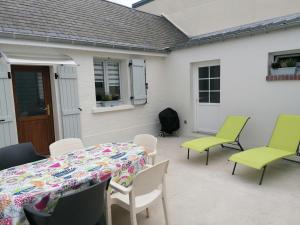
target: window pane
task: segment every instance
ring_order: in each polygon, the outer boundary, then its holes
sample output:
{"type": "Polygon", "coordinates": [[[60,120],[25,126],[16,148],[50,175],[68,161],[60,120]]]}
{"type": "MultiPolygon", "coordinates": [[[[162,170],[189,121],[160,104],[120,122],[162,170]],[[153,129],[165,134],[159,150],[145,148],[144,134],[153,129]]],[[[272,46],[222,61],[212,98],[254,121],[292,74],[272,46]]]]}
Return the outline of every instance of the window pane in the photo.
{"type": "Polygon", "coordinates": [[[104,82],[95,82],[96,96],[96,101],[102,101],[104,99],[105,93],[104,82]]]}
{"type": "Polygon", "coordinates": [[[198,70],[199,75],[199,79],[204,78],[208,78],[209,76],[209,71],[208,67],[199,67],[198,70]]]}
{"type": "Polygon", "coordinates": [[[29,116],[42,115],[46,114],[45,107],[44,91],[43,82],[43,77],[41,72],[30,72],[32,71],[24,72],[19,72],[19,71],[15,73],[15,85],[17,101],[17,109],[20,116],[29,116]]]}
{"type": "Polygon", "coordinates": [[[220,79],[210,79],[210,90],[220,90],[220,79]]]}
{"type": "Polygon", "coordinates": [[[98,82],[104,82],[104,67],[103,62],[95,62],[94,65],[94,69],[95,81],[98,82]]]}
{"type": "Polygon", "coordinates": [[[207,79],[205,80],[199,80],[199,91],[208,90],[209,86],[209,80],[207,79]]]}
{"type": "Polygon", "coordinates": [[[209,92],[199,92],[199,102],[206,103],[210,102],[209,101],[209,92]]]}
{"type": "Polygon", "coordinates": [[[104,62],[102,61],[96,61],[95,59],[94,66],[95,84],[96,97],[96,101],[102,101],[104,99],[105,93],[104,76],[104,62]]]}
{"type": "Polygon", "coordinates": [[[220,77],[220,66],[211,66],[210,69],[210,77],[212,78],[216,77],[220,77]]]}
{"type": "Polygon", "coordinates": [[[112,100],[119,100],[120,98],[120,87],[118,86],[110,86],[109,89],[111,97],[112,95],[112,100]]]}
{"type": "Polygon", "coordinates": [[[213,103],[220,103],[220,92],[210,92],[210,102],[213,103]]]}
{"type": "Polygon", "coordinates": [[[119,63],[117,62],[108,62],[107,66],[107,70],[108,74],[107,73],[108,79],[109,93],[112,98],[112,100],[119,100],[120,98],[120,88],[119,67],[119,63]]]}

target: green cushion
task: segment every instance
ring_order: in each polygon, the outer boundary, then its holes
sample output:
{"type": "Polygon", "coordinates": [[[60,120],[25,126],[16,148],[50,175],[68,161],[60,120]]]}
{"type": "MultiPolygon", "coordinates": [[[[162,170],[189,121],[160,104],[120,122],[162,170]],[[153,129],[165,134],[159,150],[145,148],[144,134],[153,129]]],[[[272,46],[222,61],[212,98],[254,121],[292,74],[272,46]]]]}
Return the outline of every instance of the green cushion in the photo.
{"type": "Polygon", "coordinates": [[[260,169],[269,163],[273,161],[281,158],[287,156],[295,154],[298,148],[300,140],[300,115],[280,115],[278,119],[275,127],[270,141],[268,147],[262,147],[258,148],[250,149],[244,152],[238,153],[231,156],[229,160],[246,165],[252,167],[256,169],[260,169]]]}
{"type": "Polygon", "coordinates": [[[228,116],[223,125],[215,137],[209,137],[199,138],[192,140],[186,142],[181,145],[182,147],[191,149],[200,152],[202,152],[209,148],[213,147],[217,145],[235,142],[238,136],[242,130],[249,118],[250,117],[238,116],[228,116]]]}
{"type": "Polygon", "coordinates": [[[213,147],[217,145],[228,143],[229,143],[233,142],[230,140],[214,137],[203,137],[205,138],[200,138],[185,142],[181,145],[182,147],[194,150],[200,152],[202,152],[209,148],[213,147]]]}
{"type": "Polygon", "coordinates": [[[249,118],[250,117],[242,116],[228,116],[223,125],[220,129],[216,135],[216,137],[230,140],[233,142],[235,141],[245,125],[249,118]]]}
{"type": "Polygon", "coordinates": [[[258,147],[260,148],[256,148],[252,149],[232,155],[229,159],[231,161],[251,167],[259,170],[260,169],[269,163],[276,160],[287,156],[292,155],[292,153],[287,151],[272,148],[266,147],[258,147]]]}
{"type": "Polygon", "coordinates": [[[278,119],[274,130],[270,141],[268,145],[268,147],[284,150],[293,153],[295,153],[298,148],[300,140],[300,115],[280,115],[278,119]]]}

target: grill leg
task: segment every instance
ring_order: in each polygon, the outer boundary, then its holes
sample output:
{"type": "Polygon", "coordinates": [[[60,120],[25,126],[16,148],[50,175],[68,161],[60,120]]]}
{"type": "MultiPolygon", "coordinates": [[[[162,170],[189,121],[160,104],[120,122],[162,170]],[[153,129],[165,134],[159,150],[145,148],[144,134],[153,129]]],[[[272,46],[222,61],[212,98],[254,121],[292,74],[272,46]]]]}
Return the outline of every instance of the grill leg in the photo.
{"type": "Polygon", "coordinates": [[[206,165],[208,165],[209,155],[209,149],[206,150],[207,154],[206,161],[206,165]]]}
{"type": "Polygon", "coordinates": [[[188,149],[187,159],[189,160],[190,149],[188,149]]]}
{"type": "Polygon", "coordinates": [[[232,173],[232,175],[234,175],[237,163],[235,162],[232,173]]]}
{"type": "Polygon", "coordinates": [[[262,174],[260,180],[259,185],[261,185],[263,180],[266,168],[266,166],[264,166],[263,169],[262,174]]]}

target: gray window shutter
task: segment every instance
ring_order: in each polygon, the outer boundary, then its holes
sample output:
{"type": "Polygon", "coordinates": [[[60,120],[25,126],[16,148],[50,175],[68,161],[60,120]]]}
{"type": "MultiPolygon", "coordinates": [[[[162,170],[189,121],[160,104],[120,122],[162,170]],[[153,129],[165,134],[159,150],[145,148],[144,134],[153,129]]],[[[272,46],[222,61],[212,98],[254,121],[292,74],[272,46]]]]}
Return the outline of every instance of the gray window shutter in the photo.
{"type": "Polygon", "coordinates": [[[12,91],[12,87],[11,80],[8,75],[9,70],[9,66],[0,59],[0,148],[18,143],[17,136],[17,131],[14,118],[13,104],[12,91]]]}
{"type": "Polygon", "coordinates": [[[132,93],[132,101],[134,105],[138,105],[147,103],[147,98],[146,79],[146,74],[145,61],[142,59],[132,59],[131,62],[131,79],[132,85],[131,83],[132,93]]]}
{"type": "Polygon", "coordinates": [[[57,69],[60,100],[61,114],[62,120],[63,138],[81,138],[81,131],[80,112],[81,110],[79,104],[78,86],[77,79],[77,70],[76,66],[59,65],[57,69]]]}

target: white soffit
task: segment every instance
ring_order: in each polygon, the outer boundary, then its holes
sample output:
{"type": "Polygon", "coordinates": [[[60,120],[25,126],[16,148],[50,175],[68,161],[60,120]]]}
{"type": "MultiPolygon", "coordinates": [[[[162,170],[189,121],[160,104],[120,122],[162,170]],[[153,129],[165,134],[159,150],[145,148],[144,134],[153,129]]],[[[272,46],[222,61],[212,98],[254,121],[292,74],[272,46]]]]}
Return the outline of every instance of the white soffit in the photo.
{"type": "Polygon", "coordinates": [[[75,65],[73,66],[78,65],[70,56],[64,55],[55,55],[51,54],[47,55],[37,54],[29,54],[10,52],[4,52],[0,51],[0,56],[2,56],[7,63],[13,65],[75,65]]]}

